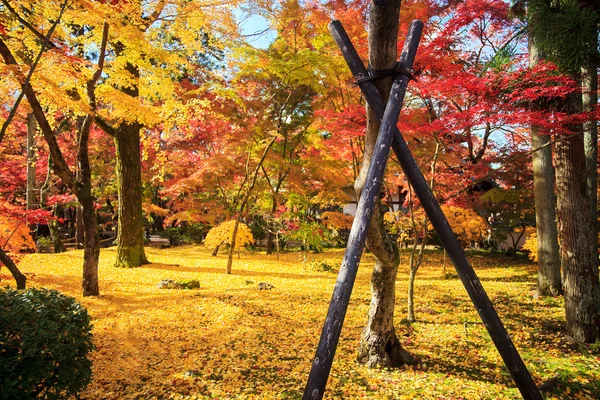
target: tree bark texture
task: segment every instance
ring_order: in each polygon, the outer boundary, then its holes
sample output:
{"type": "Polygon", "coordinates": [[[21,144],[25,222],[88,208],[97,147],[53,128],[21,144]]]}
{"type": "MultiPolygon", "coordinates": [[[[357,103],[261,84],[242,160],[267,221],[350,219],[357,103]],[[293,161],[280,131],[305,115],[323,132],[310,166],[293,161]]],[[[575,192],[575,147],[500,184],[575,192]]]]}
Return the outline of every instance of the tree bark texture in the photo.
{"type": "Polygon", "coordinates": [[[26,200],[27,210],[31,210],[35,209],[36,201],[35,187],[36,183],[36,161],[35,140],[35,136],[37,128],[37,123],[35,117],[32,113],[29,113],[27,117],[27,181],[26,200]]]}
{"type": "MultiPolygon", "coordinates": [[[[397,246],[384,230],[380,201],[377,200],[372,216],[366,243],[367,248],[372,252],[376,259],[371,282],[371,300],[367,324],[364,328],[358,353],[358,361],[370,367],[381,366],[393,367],[415,362],[402,347],[397,337],[393,321],[395,301],[395,281],[400,260],[397,246]]],[[[372,2],[369,24],[369,62],[373,70],[392,69],[397,61],[397,36],[399,21],[400,0],[394,0],[386,2],[372,2]]],[[[365,183],[365,179],[371,160],[381,121],[367,105],[367,129],[362,167],[355,184],[355,189],[359,195],[365,183]]],[[[385,102],[388,98],[392,81],[391,77],[375,81],[385,102]]]]}
{"type": "Polygon", "coordinates": [[[238,230],[241,218],[241,212],[240,212],[237,217],[233,228],[232,235],[230,241],[230,246],[228,250],[228,260],[226,268],[226,274],[231,274],[232,270],[233,254],[235,250],[237,232],[238,230]]]}
{"type": "Polygon", "coordinates": [[[7,253],[0,247],[0,262],[6,266],[11,273],[15,280],[17,285],[17,289],[22,290],[26,289],[26,278],[20,271],[17,266],[7,253]]]}
{"type": "MultiPolygon", "coordinates": [[[[586,164],[584,149],[583,125],[572,126],[574,134],[556,143],[556,174],[559,233],[561,240],[560,255],[563,272],[563,282],[567,331],[575,340],[590,343],[600,337],[600,286],[597,262],[598,258],[597,251],[595,225],[589,216],[590,198],[587,187],[586,164]]],[[[581,93],[573,93],[568,96],[567,101],[568,113],[573,114],[582,110],[581,93]]]]}
{"type": "Polygon", "coordinates": [[[80,249],[79,244],[84,243],[84,239],[85,231],[83,224],[83,211],[81,205],[76,207],[75,220],[75,237],[77,245],[76,247],[80,249]]]}
{"type": "MultiPolygon", "coordinates": [[[[584,147],[586,163],[588,193],[590,197],[590,217],[592,222],[594,222],[594,229],[597,229],[597,192],[598,186],[597,182],[598,176],[597,169],[598,165],[597,161],[598,155],[598,137],[597,120],[592,120],[584,124],[584,147]]],[[[598,102],[598,97],[597,93],[598,87],[598,76],[596,67],[591,68],[584,68],[582,71],[582,98],[584,111],[592,111],[598,102]]]]}
{"type": "Polygon", "coordinates": [[[538,127],[531,127],[532,149],[546,147],[533,153],[532,158],[534,182],[534,194],[536,218],[538,260],[538,269],[537,289],[539,294],[543,296],[556,296],[562,294],[562,285],[560,271],[560,264],[556,221],[554,185],[554,167],[552,163],[552,149],[549,135],[538,135],[538,127]]]}
{"type": "Polygon", "coordinates": [[[116,267],[137,267],[148,263],[144,248],[144,240],[142,204],[142,185],[140,151],[140,124],[134,123],[123,123],[115,132],[115,141],[117,152],[116,170],[117,174],[119,203],[118,204],[118,222],[119,228],[117,238],[117,252],[116,267]]]}
{"type": "Polygon", "coordinates": [[[82,206],[82,216],[84,231],[84,260],[82,285],[83,289],[83,296],[94,296],[99,295],[98,268],[100,249],[100,241],[97,226],[97,220],[94,205],[94,199],[91,194],[91,185],[84,189],[84,193],[78,198],[82,206]]]}
{"type": "MultiPolygon", "coordinates": [[[[145,254],[144,245],[142,198],[141,160],[140,145],[140,131],[143,126],[136,121],[126,121],[116,128],[114,136],[116,147],[116,169],[119,201],[118,211],[117,257],[115,267],[138,267],[149,262],[145,254]]],[[[134,98],[139,97],[139,90],[137,81],[139,80],[139,67],[128,62],[125,68],[137,82],[133,86],[121,88],[122,92],[134,98]]],[[[125,45],[118,41],[115,45],[115,51],[117,55],[122,55],[125,50],[125,45]]]]}
{"type": "MultiPolygon", "coordinates": [[[[539,149],[532,154],[532,160],[534,184],[534,197],[536,216],[538,260],[538,270],[537,289],[539,294],[543,296],[556,296],[562,294],[562,285],[560,271],[560,263],[558,241],[558,234],[556,224],[556,205],[554,189],[555,175],[552,160],[552,148],[550,144],[550,135],[542,135],[538,126],[531,126],[532,149],[539,149]]],[[[538,64],[542,56],[536,47],[534,37],[530,34],[529,41],[529,60],[532,67],[538,64]]]]}

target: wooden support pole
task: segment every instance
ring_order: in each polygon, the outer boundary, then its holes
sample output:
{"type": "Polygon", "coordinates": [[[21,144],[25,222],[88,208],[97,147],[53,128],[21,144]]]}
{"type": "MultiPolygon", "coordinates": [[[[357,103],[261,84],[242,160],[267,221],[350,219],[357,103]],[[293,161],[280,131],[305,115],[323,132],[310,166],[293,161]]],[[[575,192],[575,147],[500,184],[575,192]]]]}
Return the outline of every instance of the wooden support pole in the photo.
{"type": "MultiPolygon", "coordinates": [[[[367,173],[366,183],[361,194],[348,242],[319,342],[303,397],[304,400],[317,400],[322,399],[328,378],[358,269],[359,264],[365,244],[368,229],[375,202],[379,195],[386,167],[393,135],[397,130],[396,126],[409,79],[407,75],[397,74],[394,79],[378,136],[372,160],[367,173]]],[[[423,25],[420,21],[414,20],[410,27],[400,61],[400,67],[408,70],[412,68],[423,25]]]]}
{"type": "MultiPolygon", "coordinates": [[[[467,259],[463,249],[460,245],[439,205],[414,159],[407,145],[396,126],[394,125],[392,147],[409,182],[413,187],[426,213],[438,235],[461,280],[512,377],[525,400],[543,400],[541,395],[495,310],[475,272],[467,259]]],[[[329,26],[330,32],[338,45],[353,75],[359,80],[368,77],[368,73],[345,31],[339,21],[332,21],[329,26]]],[[[387,109],[378,90],[371,81],[363,81],[360,86],[365,98],[378,117],[384,117],[384,113],[387,109]]]]}

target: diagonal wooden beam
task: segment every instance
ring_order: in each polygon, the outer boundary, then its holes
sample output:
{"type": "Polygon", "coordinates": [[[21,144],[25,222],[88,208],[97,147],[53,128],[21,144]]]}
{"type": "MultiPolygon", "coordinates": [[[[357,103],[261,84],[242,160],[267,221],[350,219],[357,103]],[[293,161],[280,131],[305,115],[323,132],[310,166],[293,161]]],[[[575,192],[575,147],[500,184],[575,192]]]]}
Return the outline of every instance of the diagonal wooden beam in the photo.
{"type": "MultiPolygon", "coordinates": [[[[395,74],[387,105],[383,117],[365,184],[362,191],[346,249],[321,335],[319,343],[303,396],[303,400],[320,400],[323,396],[352,291],[356,277],[360,260],[364,249],[368,230],[375,202],[379,197],[381,185],[383,181],[393,135],[397,130],[396,126],[409,79],[408,74],[395,74]]],[[[423,25],[420,21],[414,20],[410,27],[399,64],[400,70],[410,70],[413,64],[423,25]]]]}
{"type": "MultiPolygon", "coordinates": [[[[458,274],[493,341],[524,399],[543,400],[540,393],[501,321],[475,272],[467,259],[463,249],[456,238],[445,216],[421,172],[399,130],[394,124],[392,147],[408,180],[413,187],[425,211],[438,235],[458,274]]],[[[329,29],[340,49],[352,73],[360,83],[359,85],[367,101],[379,118],[385,117],[386,107],[379,92],[372,81],[364,80],[370,76],[339,20],[329,24],[329,29]]]]}

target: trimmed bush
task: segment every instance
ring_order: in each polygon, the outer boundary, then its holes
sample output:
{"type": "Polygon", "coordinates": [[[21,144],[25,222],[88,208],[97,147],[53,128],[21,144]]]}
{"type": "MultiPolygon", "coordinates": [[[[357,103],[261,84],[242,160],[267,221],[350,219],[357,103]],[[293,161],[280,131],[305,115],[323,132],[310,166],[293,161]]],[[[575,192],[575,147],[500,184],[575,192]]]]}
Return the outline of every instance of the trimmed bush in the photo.
{"type": "Polygon", "coordinates": [[[32,288],[25,291],[17,291],[8,288],[0,290],[0,399],[61,399],[76,395],[87,386],[91,378],[91,362],[88,358],[88,354],[94,347],[91,321],[86,309],[73,298],[54,290],[38,289],[32,288]]]}

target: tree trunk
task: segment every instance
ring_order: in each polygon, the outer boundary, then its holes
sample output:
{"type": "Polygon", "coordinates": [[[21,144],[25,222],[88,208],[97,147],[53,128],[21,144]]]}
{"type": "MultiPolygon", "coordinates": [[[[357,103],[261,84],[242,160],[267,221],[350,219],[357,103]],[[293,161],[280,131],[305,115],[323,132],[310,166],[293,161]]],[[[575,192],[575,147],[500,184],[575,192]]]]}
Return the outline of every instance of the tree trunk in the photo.
{"type": "MultiPolygon", "coordinates": [[[[598,144],[598,132],[596,119],[595,119],[584,124],[584,144],[586,164],[588,193],[590,197],[590,218],[594,225],[594,229],[597,229],[597,192],[598,186],[597,182],[598,176],[597,170],[598,144]]],[[[584,68],[582,71],[582,98],[584,111],[592,111],[598,102],[598,97],[597,93],[598,87],[598,77],[597,70],[594,66],[593,68],[584,68]]]]}
{"type": "Polygon", "coordinates": [[[414,304],[414,285],[417,271],[413,268],[410,268],[408,281],[407,302],[407,320],[410,322],[415,322],[416,318],[415,319],[414,304]]]}
{"type": "MultiPolygon", "coordinates": [[[[140,131],[143,126],[136,121],[125,121],[115,130],[116,158],[116,169],[118,189],[118,219],[117,252],[116,267],[138,267],[149,262],[145,254],[144,241],[142,198],[141,158],[140,151],[140,131]]],[[[130,87],[121,88],[122,92],[134,98],[138,98],[139,94],[138,82],[139,78],[139,70],[137,66],[128,62],[125,68],[131,75],[134,81],[130,87]]],[[[120,41],[114,45],[116,54],[120,55],[125,51],[125,47],[120,41]]]]}
{"type": "MultiPolygon", "coordinates": [[[[51,220],[48,224],[52,241],[53,243],[54,253],[61,253],[65,251],[65,247],[61,240],[58,222],[56,218],[55,220],[51,220]]],[[[60,214],[61,207],[57,204],[55,204],[54,209],[54,217],[58,218],[60,214]]]]}
{"type": "Polygon", "coordinates": [[[117,252],[116,267],[137,267],[148,263],[144,249],[143,217],[142,208],[142,186],[140,152],[140,132],[141,126],[137,123],[124,123],[116,130],[115,139],[117,154],[116,170],[117,174],[119,203],[118,204],[118,219],[117,252]]]}
{"type": "Polygon", "coordinates": [[[94,296],[99,295],[98,270],[100,247],[100,243],[97,226],[97,220],[94,205],[94,200],[91,194],[91,187],[83,189],[86,193],[78,198],[82,206],[82,216],[84,231],[84,254],[83,277],[82,283],[83,291],[83,296],[94,296]]]}
{"type": "MultiPolygon", "coordinates": [[[[269,229],[267,239],[266,250],[266,254],[272,254],[273,248],[273,240],[275,236],[271,229],[269,229]]],[[[276,211],[277,211],[277,197],[276,199],[277,194],[273,192],[272,197],[272,206],[271,215],[274,216],[276,211]]]]}
{"type": "Polygon", "coordinates": [[[36,201],[35,187],[36,183],[36,160],[35,137],[37,127],[37,123],[34,116],[31,112],[27,117],[27,181],[26,200],[27,210],[31,210],[35,209],[36,201]]]}
{"type": "Polygon", "coordinates": [[[80,249],[80,244],[84,244],[84,233],[83,218],[82,214],[83,214],[82,206],[81,205],[77,206],[76,205],[75,222],[75,234],[76,248],[80,249]]]}
{"type": "MultiPolygon", "coordinates": [[[[554,190],[554,167],[552,163],[552,148],[550,144],[550,135],[540,135],[540,129],[536,126],[531,126],[532,148],[539,149],[532,154],[532,158],[534,185],[534,198],[536,214],[537,243],[538,253],[538,272],[537,289],[539,294],[543,296],[556,296],[562,294],[562,285],[560,273],[560,264],[555,210],[556,204],[554,190]]],[[[537,65],[541,57],[535,45],[534,38],[530,34],[529,43],[529,54],[530,66],[537,65]]]]}
{"type": "Polygon", "coordinates": [[[233,230],[230,242],[230,247],[228,251],[228,260],[226,270],[226,274],[231,274],[232,268],[233,253],[234,253],[236,242],[236,238],[239,225],[241,217],[241,211],[240,213],[236,219],[233,229],[233,230]]]}
{"type": "MultiPolygon", "coordinates": [[[[368,249],[374,254],[376,260],[371,281],[371,301],[367,324],[364,328],[358,353],[358,361],[370,367],[379,366],[393,367],[413,362],[412,358],[402,347],[396,335],[393,321],[395,300],[395,281],[400,260],[397,245],[389,237],[384,229],[380,202],[377,199],[370,225],[366,244],[368,249]]],[[[369,62],[372,68],[376,70],[393,68],[397,58],[397,40],[400,0],[392,0],[381,6],[372,1],[369,25],[369,62]]],[[[367,129],[362,167],[355,184],[355,190],[359,193],[363,187],[381,122],[373,111],[367,106],[367,129]]],[[[391,77],[376,81],[384,100],[387,101],[392,81],[391,77]]]]}
{"type": "Polygon", "coordinates": [[[20,271],[16,265],[7,253],[0,247],[0,261],[8,268],[15,280],[17,285],[17,289],[24,290],[26,287],[26,278],[20,271]]]}
{"type": "MultiPolygon", "coordinates": [[[[591,343],[600,337],[600,286],[597,262],[597,250],[595,224],[590,219],[590,212],[581,212],[590,208],[590,198],[587,188],[586,165],[584,149],[583,126],[579,124],[571,127],[575,133],[556,143],[556,174],[559,227],[559,235],[561,239],[560,254],[563,271],[563,280],[567,333],[578,341],[591,343]]],[[[574,114],[582,110],[581,93],[573,93],[568,96],[567,101],[568,113],[574,114]]]]}

